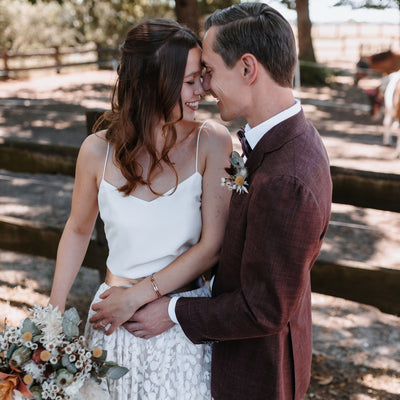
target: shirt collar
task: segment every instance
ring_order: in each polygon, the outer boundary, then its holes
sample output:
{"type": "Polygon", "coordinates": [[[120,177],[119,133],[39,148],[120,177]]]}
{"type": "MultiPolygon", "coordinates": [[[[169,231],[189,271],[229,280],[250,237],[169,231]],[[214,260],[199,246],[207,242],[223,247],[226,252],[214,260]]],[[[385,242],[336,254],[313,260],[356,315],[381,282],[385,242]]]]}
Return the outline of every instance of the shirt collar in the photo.
{"type": "Polygon", "coordinates": [[[295,99],[295,104],[279,113],[267,120],[252,128],[246,123],[245,130],[245,135],[248,142],[251,148],[253,149],[264,135],[267,132],[275,126],[287,119],[293,116],[301,111],[301,105],[299,100],[295,99]]]}

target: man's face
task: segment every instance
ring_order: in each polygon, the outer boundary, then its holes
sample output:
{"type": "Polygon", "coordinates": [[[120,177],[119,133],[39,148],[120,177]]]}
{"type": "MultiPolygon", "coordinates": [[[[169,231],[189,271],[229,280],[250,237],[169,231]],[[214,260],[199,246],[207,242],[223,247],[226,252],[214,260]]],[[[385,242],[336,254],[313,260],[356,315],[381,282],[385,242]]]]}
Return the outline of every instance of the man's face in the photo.
{"type": "Polygon", "coordinates": [[[217,104],[220,110],[221,120],[228,121],[242,117],[240,114],[241,110],[240,97],[240,90],[241,78],[239,66],[239,62],[232,68],[228,68],[220,55],[213,50],[213,45],[218,27],[211,27],[206,33],[203,43],[202,61],[205,67],[205,74],[203,80],[203,87],[205,91],[209,91],[217,100],[217,104]]]}

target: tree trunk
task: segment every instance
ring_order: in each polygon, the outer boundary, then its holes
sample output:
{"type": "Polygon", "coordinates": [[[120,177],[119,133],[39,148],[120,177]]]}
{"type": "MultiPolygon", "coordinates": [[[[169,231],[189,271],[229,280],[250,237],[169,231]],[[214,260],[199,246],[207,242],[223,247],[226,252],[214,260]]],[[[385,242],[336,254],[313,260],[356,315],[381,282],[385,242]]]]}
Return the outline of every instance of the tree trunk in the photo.
{"type": "Polygon", "coordinates": [[[177,21],[183,25],[187,26],[197,34],[199,34],[199,27],[197,5],[197,0],[175,0],[175,10],[177,21]]]}
{"type": "Polygon", "coordinates": [[[311,21],[309,15],[309,0],[296,0],[297,23],[298,33],[299,57],[300,60],[315,62],[316,60],[313,47],[311,32],[311,21]]]}

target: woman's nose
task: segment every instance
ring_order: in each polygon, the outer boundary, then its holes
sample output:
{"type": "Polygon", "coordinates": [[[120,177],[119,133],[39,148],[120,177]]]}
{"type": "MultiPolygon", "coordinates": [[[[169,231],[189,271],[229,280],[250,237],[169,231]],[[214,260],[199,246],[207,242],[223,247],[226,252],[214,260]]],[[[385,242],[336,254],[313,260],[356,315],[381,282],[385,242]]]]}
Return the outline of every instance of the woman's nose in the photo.
{"type": "Polygon", "coordinates": [[[203,89],[202,83],[198,83],[200,84],[196,85],[195,92],[194,90],[195,95],[203,96],[205,92],[204,91],[204,87],[203,89]]]}

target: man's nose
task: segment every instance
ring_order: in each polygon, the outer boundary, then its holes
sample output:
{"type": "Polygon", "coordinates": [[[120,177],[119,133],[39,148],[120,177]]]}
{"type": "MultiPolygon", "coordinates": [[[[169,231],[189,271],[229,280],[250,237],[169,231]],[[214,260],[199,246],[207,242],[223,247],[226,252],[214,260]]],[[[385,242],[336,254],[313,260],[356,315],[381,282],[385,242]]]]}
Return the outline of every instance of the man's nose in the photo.
{"type": "Polygon", "coordinates": [[[203,76],[202,86],[204,91],[209,91],[210,89],[210,76],[207,74],[205,74],[204,78],[203,76]]]}

